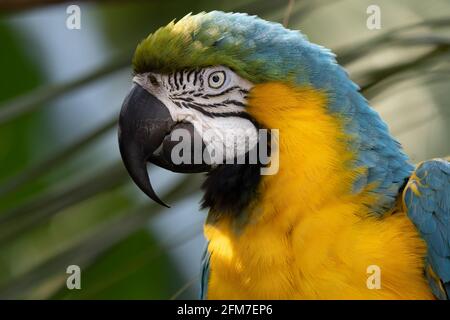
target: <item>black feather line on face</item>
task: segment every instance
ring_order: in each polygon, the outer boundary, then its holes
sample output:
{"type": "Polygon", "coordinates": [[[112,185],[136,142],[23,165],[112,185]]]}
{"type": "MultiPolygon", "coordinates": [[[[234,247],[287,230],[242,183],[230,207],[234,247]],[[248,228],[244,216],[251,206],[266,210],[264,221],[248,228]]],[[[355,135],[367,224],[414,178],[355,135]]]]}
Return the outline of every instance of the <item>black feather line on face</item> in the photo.
{"type": "Polygon", "coordinates": [[[175,73],[174,75],[173,73],[174,84],[175,82],[175,87],[177,91],[179,90],[179,86],[177,77],[177,73],[175,73]]]}
{"type": "Polygon", "coordinates": [[[200,88],[203,88],[204,84],[204,77],[205,69],[203,69],[202,71],[201,69],[200,76],[199,80],[200,82],[200,88]]]}
{"type": "Polygon", "coordinates": [[[218,117],[227,117],[232,116],[244,118],[250,120],[254,125],[254,121],[252,117],[247,113],[243,111],[241,112],[211,112],[204,109],[204,107],[210,107],[221,106],[221,104],[211,104],[205,105],[185,100],[187,99],[183,99],[177,98],[177,100],[172,101],[177,105],[181,104],[184,107],[193,109],[211,118],[218,117]]]}
{"type": "Polygon", "coordinates": [[[191,69],[187,74],[187,80],[190,84],[191,80],[190,79],[191,77],[191,76],[195,70],[196,69],[191,69]]]}
{"type": "Polygon", "coordinates": [[[245,107],[247,106],[243,103],[239,101],[235,100],[230,100],[228,99],[223,101],[222,100],[221,104],[226,106],[227,105],[232,105],[244,108],[245,107]]]}
{"type": "Polygon", "coordinates": [[[199,74],[200,72],[199,70],[195,70],[195,74],[194,78],[193,85],[196,86],[198,79],[199,74]]]}
{"type": "Polygon", "coordinates": [[[179,74],[179,77],[178,81],[181,87],[182,84],[183,86],[183,74],[185,73],[182,72],[177,73],[179,74]]]}
{"type": "Polygon", "coordinates": [[[210,94],[206,94],[202,95],[202,99],[203,98],[207,99],[213,97],[218,97],[225,94],[238,89],[240,90],[244,90],[240,88],[242,87],[237,86],[233,86],[229,88],[218,93],[210,94]]]}
{"type": "Polygon", "coordinates": [[[171,100],[174,101],[180,101],[189,102],[193,101],[193,98],[180,96],[179,97],[175,97],[171,100]]]}

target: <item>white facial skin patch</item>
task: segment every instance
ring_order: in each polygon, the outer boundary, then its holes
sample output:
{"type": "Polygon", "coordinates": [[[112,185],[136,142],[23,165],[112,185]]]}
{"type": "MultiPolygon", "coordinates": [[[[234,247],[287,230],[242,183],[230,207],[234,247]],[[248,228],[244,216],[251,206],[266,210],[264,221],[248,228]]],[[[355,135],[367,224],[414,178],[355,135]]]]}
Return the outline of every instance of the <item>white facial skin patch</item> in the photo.
{"type": "Polygon", "coordinates": [[[138,74],[132,80],[161,101],[168,109],[172,118],[176,122],[190,122],[201,137],[208,150],[218,150],[212,161],[212,165],[217,165],[223,163],[232,163],[234,158],[241,157],[256,146],[258,139],[258,132],[256,127],[248,118],[245,108],[247,95],[253,84],[239,76],[227,67],[217,66],[200,69],[185,70],[168,74],[148,73],[138,74]]]}

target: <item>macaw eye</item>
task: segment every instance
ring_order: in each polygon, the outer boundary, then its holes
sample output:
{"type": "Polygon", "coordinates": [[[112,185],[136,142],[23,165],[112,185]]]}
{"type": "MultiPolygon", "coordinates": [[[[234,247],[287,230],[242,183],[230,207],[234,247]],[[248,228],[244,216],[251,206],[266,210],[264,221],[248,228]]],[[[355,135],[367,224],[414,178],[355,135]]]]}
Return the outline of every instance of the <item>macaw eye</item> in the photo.
{"type": "Polygon", "coordinates": [[[226,75],[224,71],[215,71],[210,74],[208,78],[208,84],[210,88],[217,89],[224,85],[226,79],[226,75]]]}

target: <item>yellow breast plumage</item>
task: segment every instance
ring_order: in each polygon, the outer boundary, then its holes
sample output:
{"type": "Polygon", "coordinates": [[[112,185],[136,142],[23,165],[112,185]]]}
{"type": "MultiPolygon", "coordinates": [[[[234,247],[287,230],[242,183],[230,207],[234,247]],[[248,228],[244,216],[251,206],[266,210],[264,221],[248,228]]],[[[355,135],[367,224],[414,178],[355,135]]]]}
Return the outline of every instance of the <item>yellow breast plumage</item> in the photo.
{"type": "Polygon", "coordinates": [[[338,119],[327,114],[324,106],[326,102],[325,95],[310,88],[295,88],[276,83],[258,85],[252,90],[249,101],[249,112],[266,127],[280,129],[279,148],[280,168],[277,175],[263,177],[259,187],[257,200],[250,205],[246,213],[248,219],[243,223],[227,216],[205,225],[205,234],[208,240],[211,256],[208,289],[208,299],[346,299],[433,299],[432,294],[423,276],[424,258],[427,249],[414,227],[404,213],[396,209],[386,213],[381,218],[370,214],[368,203],[374,201],[370,184],[363,193],[352,194],[351,186],[356,175],[347,165],[353,156],[346,146],[347,141],[338,119]],[[370,266],[380,267],[381,288],[371,288],[367,282],[370,275],[370,266]]]}

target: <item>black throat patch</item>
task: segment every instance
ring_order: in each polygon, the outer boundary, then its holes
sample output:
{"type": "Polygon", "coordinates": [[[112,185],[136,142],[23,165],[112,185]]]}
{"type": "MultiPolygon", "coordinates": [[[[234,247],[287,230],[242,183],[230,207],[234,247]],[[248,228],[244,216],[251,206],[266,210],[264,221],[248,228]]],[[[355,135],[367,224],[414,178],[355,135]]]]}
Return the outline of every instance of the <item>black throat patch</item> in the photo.
{"type": "Polygon", "coordinates": [[[262,164],[222,164],[207,174],[207,177],[202,186],[205,193],[202,202],[202,208],[209,208],[218,215],[230,215],[237,218],[246,208],[249,204],[257,195],[257,191],[261,177],[262,164]]]}

